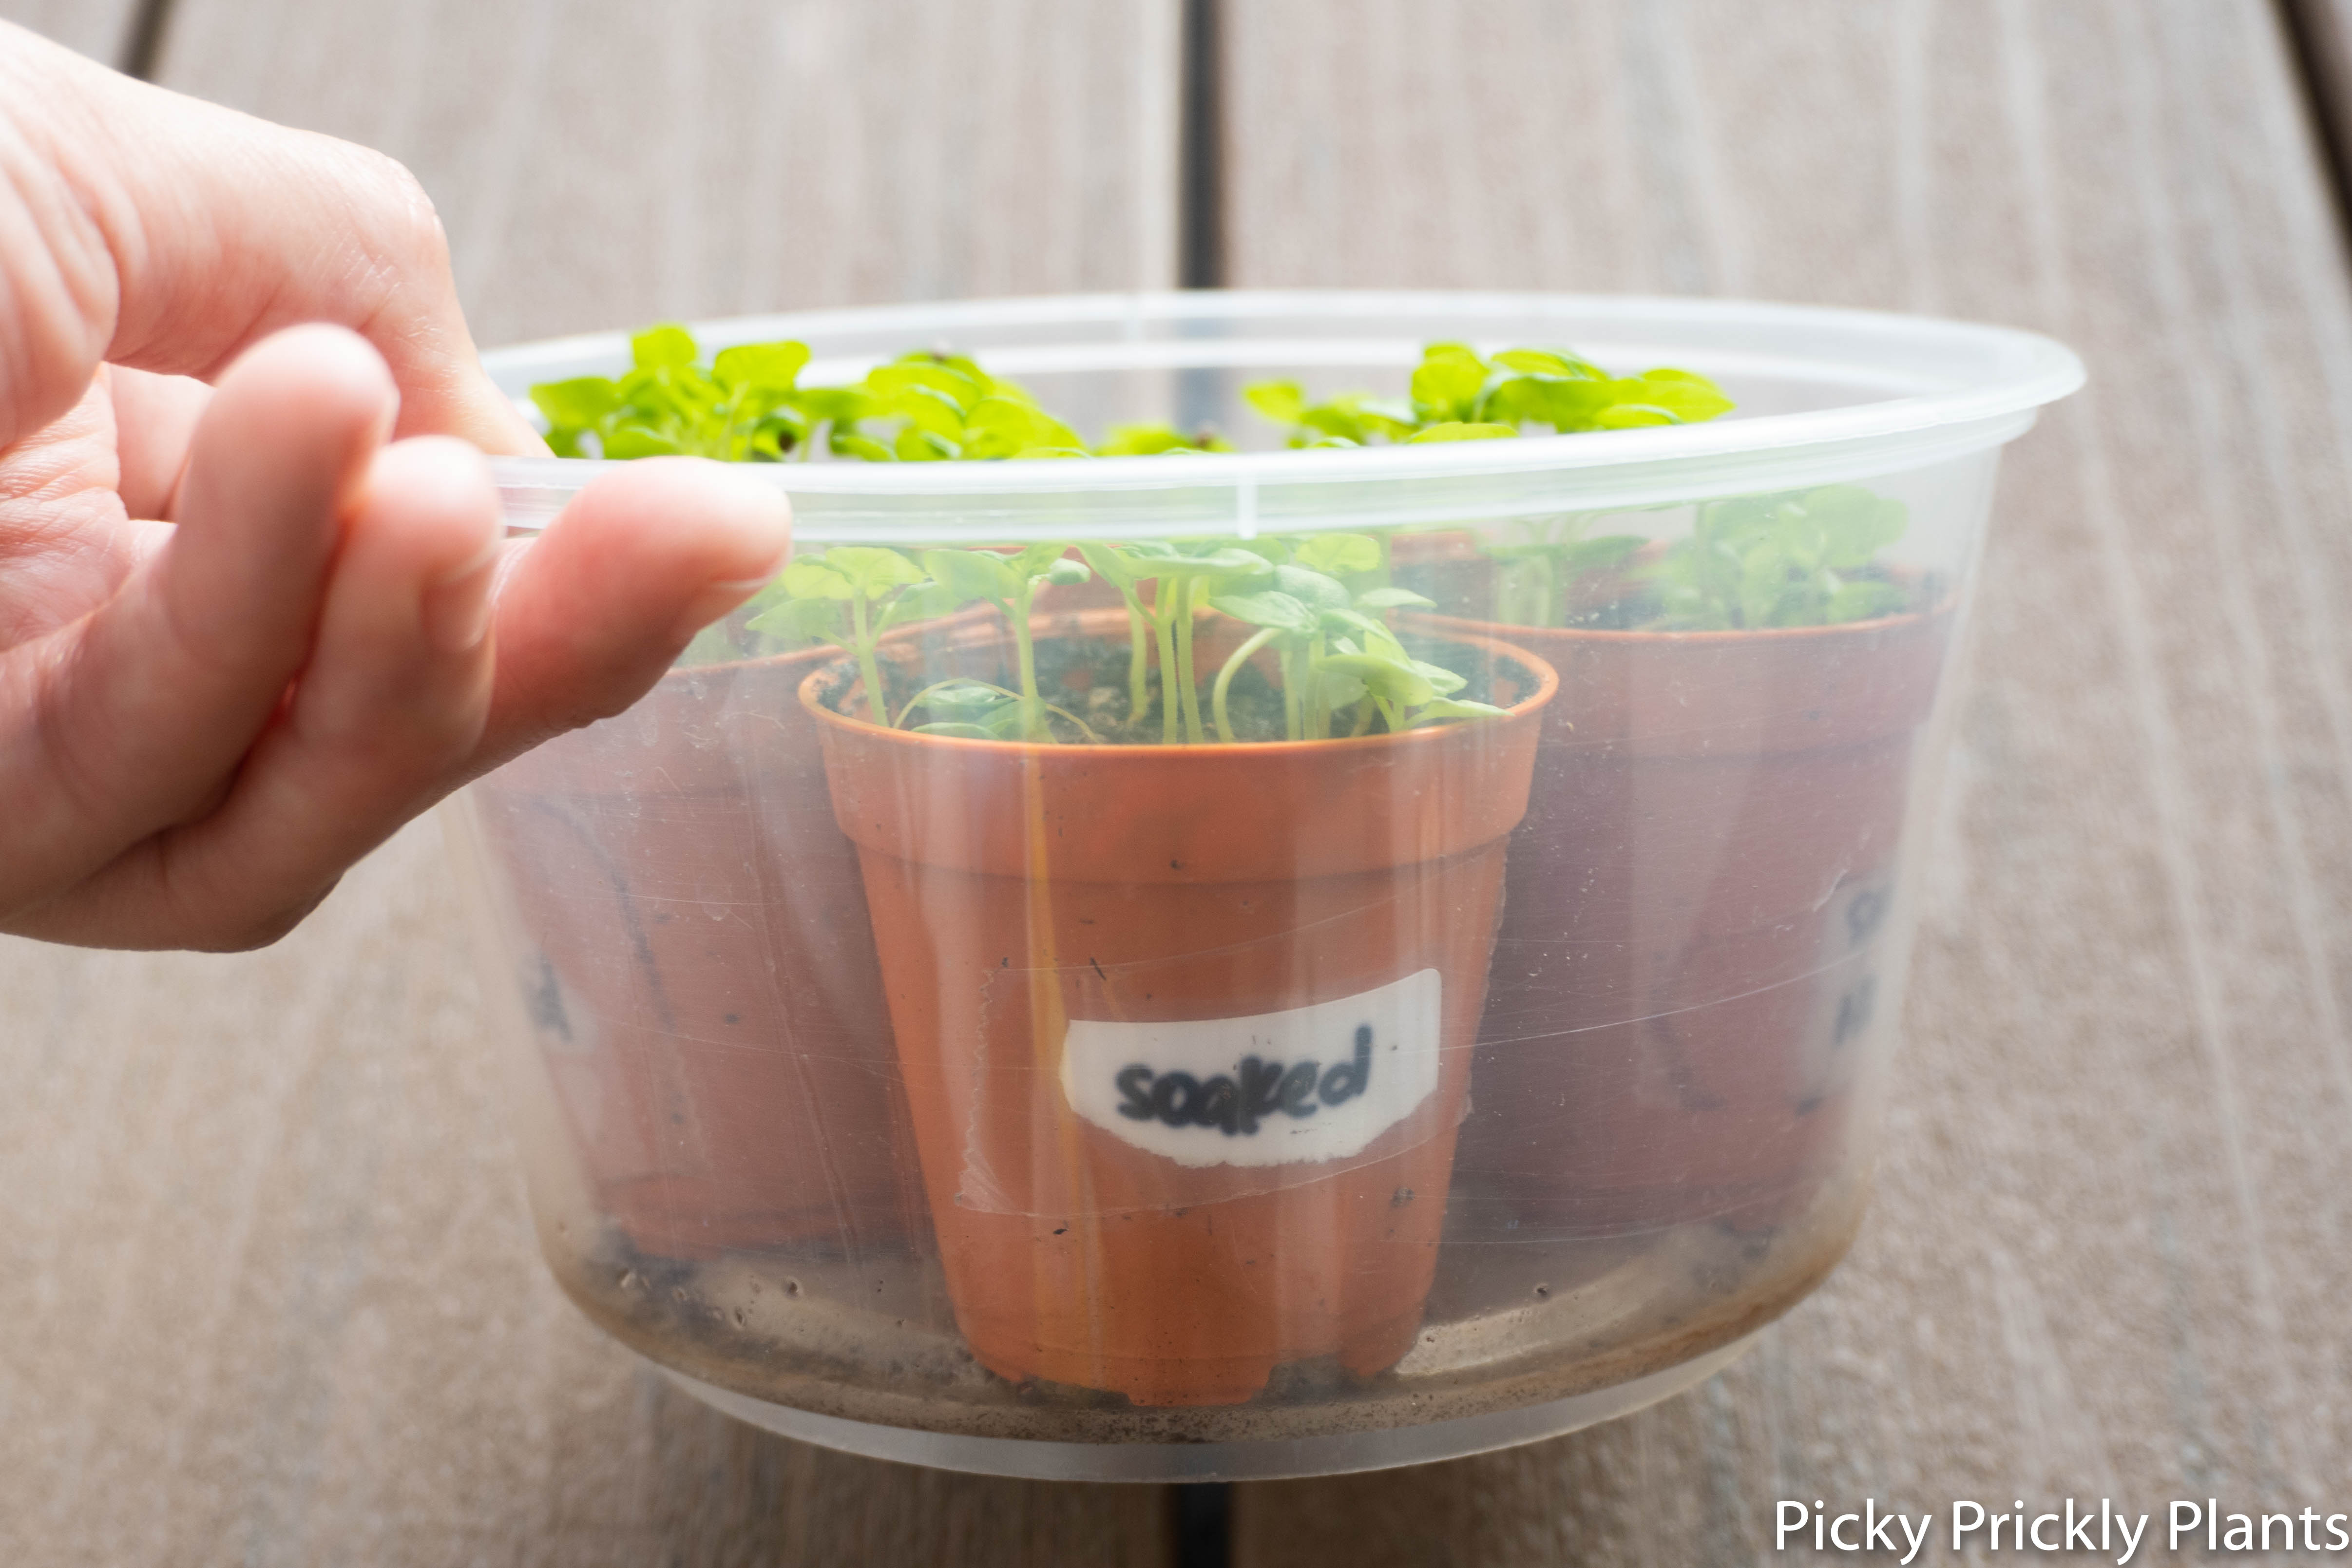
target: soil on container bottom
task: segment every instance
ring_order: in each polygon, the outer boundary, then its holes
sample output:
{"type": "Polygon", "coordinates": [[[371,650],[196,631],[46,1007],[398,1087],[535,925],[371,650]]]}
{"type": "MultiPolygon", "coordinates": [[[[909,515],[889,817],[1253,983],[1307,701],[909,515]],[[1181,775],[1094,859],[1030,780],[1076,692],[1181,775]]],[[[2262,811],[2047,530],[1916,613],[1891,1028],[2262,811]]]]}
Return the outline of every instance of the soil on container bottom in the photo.
{"type": "Polygon", "coordinates": [[[1515,1409],[1593,1391],[1661,1372],[1756,1331],[1817,1287],[1849,1247],[1866,1204],[1868,1175],[1857,1172],[1825,1187],[1802,1213],[1769,1231],[1697,1222],[1640,1236],[1593,1240],[1448,1245],[1419,1342],[1392,1371],[1360,1378],[1319,1362],[1286,1365],[1259,1397],[1237,1406],[1144,1407],[1112,1394],[1048,1384],[1007,1382],[982,1368],[954,1332],[936,1263],[834,1262],[744,1252],[701,1264],[646,1258],[609,1226],[583,1250],[551,1233],[542,1241],[556,1279],[592,1321],[660,1364],[756,1398],[836,1418],[968,1436],[1079,1443],[1247,1442],[1368,1432],[1515,1409]]]}

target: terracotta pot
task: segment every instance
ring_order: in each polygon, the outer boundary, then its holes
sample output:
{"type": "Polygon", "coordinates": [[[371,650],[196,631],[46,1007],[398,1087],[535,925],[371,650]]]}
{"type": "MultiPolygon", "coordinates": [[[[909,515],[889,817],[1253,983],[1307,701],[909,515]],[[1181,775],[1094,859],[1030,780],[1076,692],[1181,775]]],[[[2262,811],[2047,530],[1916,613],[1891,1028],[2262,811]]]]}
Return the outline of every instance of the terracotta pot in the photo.
{"type": "MultiPolygon", "coordinates": [[[[1411,1345],[1432,1279],[1509,831],[1522,814],[1550,670],[1517,649],[1471,637],[1513,708],[1507,718],[1355,741],[1199,746],[1056,746],[976,742],[882,730],[833,711],[855,674],[843,667],[811,676],[801,698],[820,726],[840,826],[857,843],[949,1292],[971,1351],[997,1373],[1118,1393],[1141,1405],[1218,1405],[1249,1399],[1284,1362],[1329,1355],[1356,1374],[1385,1370],[1411,1345]]],[[[1125,617],[1098,613],[1037,622],[1039,639],[1097,639],[1126,658],[1125,617]]]]}
{"type": "Polygon", "coordinates": [[[1458,1175],[1480,1194],[1478,1229],[1497,1224],[1534,1235],[1622,1233],[1709,1218],[1766,1226],[1798,1210],[1845,1161],[1854,1077],[1889,954],[1877,939],[1893,894],[1916,731],[1930,714],[1952,625],[1950,608],[1831,627],[1696,633],[1547,630],[1417,616],[1416,626],[1519,640],[1556,665],[1562,689],[1546,716],[1529,808],[1512,842],[1505,910],[1480,1036],[1458,1175]]]}
{"type": "Polygon", "coordinates": [[[855,851],[835,826],[817,736],[796,696],[803,679],[841,652],[828,647],[769,659],[674,670],[630,712],[553,741],[484,781],[477,791],[483,833],[508,869],[521,923],[538,949],[522,980],[541,1045],[598,1201],[637,1248],[661,1257],[704,1259],[729,1248],[812,1245],[848,1254],[904,1240],[920,1203],[901,1176],[904,1110],[855,851]]]}

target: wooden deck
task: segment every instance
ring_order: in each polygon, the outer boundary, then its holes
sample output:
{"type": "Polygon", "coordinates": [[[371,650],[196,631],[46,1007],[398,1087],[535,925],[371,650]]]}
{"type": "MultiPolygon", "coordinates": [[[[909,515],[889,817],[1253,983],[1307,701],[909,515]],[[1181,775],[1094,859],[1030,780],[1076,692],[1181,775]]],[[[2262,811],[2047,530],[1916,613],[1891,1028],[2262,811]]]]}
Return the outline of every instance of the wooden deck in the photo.
{"type": "MultiPolygon", "coordinates": [[[[1239,0],[1222,8],[1222,268],[1233,285],[1428,285],[1718,293],[1932,311],[2046,330],[2082,351],[2093,375],[2006,463],[1949,797],[1937,832],[1881,1192],[1853,1257],[1745,1361],[1696,1391],[1612,1426],[1497,1455],[1401,1473],[1235,1489],[1234,1561],[1247,1566],[1730,1563],[1770,1556],[1774,1500],[2114,1498],[2140,1511],[2190,1495],[2251,1511],[2344,1502],[2352,1424],[2352,313],[2341,207],[2306,80],[2347,80],[2330,0],[1239,0]]],[[[287,943],[236,960],[0,949],[0,1562],[32,1563],[1162,1563],[1174,1556],[1166,1490],[1006,1483],[861,1461],[751,1433],[670,1392],[581,1321],[533,1260],[455,902],[430,825],[403,833],[287,943]]],[[[859,300],[1167,285],[1178,279],[1180,35],[1176,0],[677,0],[660,7],[598,0],[171,0],[152,60],[163,83],[399,155],[436,195],[486,344],[650,319],[859,300]]],[[[107,0],[0,0],[0,12],[119,59],[137,7],[107,0]]]]}

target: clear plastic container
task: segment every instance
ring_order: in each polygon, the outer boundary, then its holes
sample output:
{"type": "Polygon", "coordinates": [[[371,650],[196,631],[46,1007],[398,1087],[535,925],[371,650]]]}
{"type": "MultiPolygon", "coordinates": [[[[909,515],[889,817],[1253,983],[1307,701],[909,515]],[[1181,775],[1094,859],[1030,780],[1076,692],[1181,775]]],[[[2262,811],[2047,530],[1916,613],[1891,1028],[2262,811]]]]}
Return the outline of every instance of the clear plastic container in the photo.
{"type": "MultiPolygon", "coordinates": [[[[2083,376],[2063,347],[2021,332],[1892,316],[1707,301],[1486,295],[1233,293],[1082,298],[828,312],[711,324],[706,347],[796,337],[814,350],[803,383],[845,382],[907,349],[952,345],[1093,435],[1119,421],[1211,422],[1258,452],[1075,461],[761,465],[794,500],[797,552],[1373,537],[1381,559],[1350,570],[1434,602],[1378,614],[1503,714],[1391,733],[1180,745],[1023,743],[873,724],[869,680],[898,705],[941,679],[1018,685],[1024,657],[1061,707],[1097,715],[1166,658],[1104,576],[1040,590],[1024,653],[1007,614],[981,603],[895,626],[865,664],[835,647],[765,652],[740,616],[625,715],[551,742],[468,789],[446,811],[479,925],[545,1256],[584,1312],[716,1405],[790,1435],[895,1459],[1060,1479],[1189,1479],[1327,1472],[1438,1458],[1563,1431],[1655,1401],[1718,1368],[1835,1266],[1864,1210],[1910,935],[1909,903],[2000,448],[2083,376]],[[1393,395],[1428,341],[1566,345],[1619,373],[1672,364],[1711,375],[1739,406],[1710,424],[1436,445],[1295,452],[1242,406],[1241,387],[1266,376],[1393,395]],[[1833,625],[1656,630],[1664,564],[1741,529],[1862,527],[1893,540],[1844,576],[1882,608],[1833,625]]],[[[1234,704],[1276,723],[1280,665],[1236,647],[1253,628],[1203,610],[1192,626],[1195,669],[1235,668],[1234,704]]],[[[600,465],[553,458],[499,465],[512,524],[541,527],[600,465]]],[[[507,351],[489,362],[505,388],[621,367],[616,335],[507,351]]]]}

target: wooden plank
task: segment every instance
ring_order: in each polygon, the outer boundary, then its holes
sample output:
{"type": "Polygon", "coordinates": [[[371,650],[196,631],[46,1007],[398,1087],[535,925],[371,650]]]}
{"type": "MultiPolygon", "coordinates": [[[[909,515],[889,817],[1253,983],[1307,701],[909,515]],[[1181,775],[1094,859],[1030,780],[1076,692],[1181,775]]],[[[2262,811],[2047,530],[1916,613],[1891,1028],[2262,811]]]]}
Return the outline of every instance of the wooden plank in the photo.
{"type": "Polygon", "coordinates": [[[2352,1065],[2343,1015],[2352,973],[2352,674],[2342,626],[2352,605],[2352,301],[2332,209],[2275,16],[2261,3],[1969,0],[1756,8],[1735,0],[1316,2],[1232,8],[1232,279],[1238,285],[1388,284],[1700,291],[1928,310],[2046,329],[2084,353],[2093,384],[2012,451],[2000,489],[1951,796],[1939,825],[1875,1215],[1845,1268],[1740,1365],[1689,1395],[1591,1433],[1424,1471],[1245,1489],[1236,1500],[1244,1563],[1729,1562],[1767,1556],[1779,1498],[1944,1510],[1951,1500],[2111,1497],[2160,1515],[2168,1498],[2221,1496],[2225,1509],[2302,1508],[2352,1458],[2352,1269],[2340,1245],[2352,1184],[2352,1065]]]}
{"type": "MultiPolygon", "coordinates": [[[[1003,1483],[852,1459],[751,1432],[683,1398],[583,1323],[538,1264],[489,1068],[486,1026],[435,827],[408,830],[354,874],[308,927],[271,952],[231,959],[81,953],[0,940],[0,1561],[52,1563],[189,1561],[550,1563],[1161,1562],[1169,1538],[1163,1489],[1003,1483]]],[[[1036,0],[982,8],[908,0],[477,5],[307,0],[182,0],[161,60],[165,84],[382,147],[415,167],[439,205],[483,342],[687,315],[905,297],[1165,285],[1172,275],[1173,13],[1158,1],[1036,0]]]]}
{"type": "Polygon", "coordinates": [[[683,1],[658,8],[605,1],[471,6],[179,0],[159,68],[166,85],[394,153],[420,176],[448,225],[468,314],[483,344],[672,318],[850,302],[1162,286],[1173,282],[1174,40],[1171,0],[1032,0],[981,9],[925,0],[683,1]]]}
{"type": "Polygon", "coordinates": [[[134,17],[139,8],[138,0],[0,0],[0,19],[22,26],[110,65],[119,65],[129,42],[134,17]]]}

